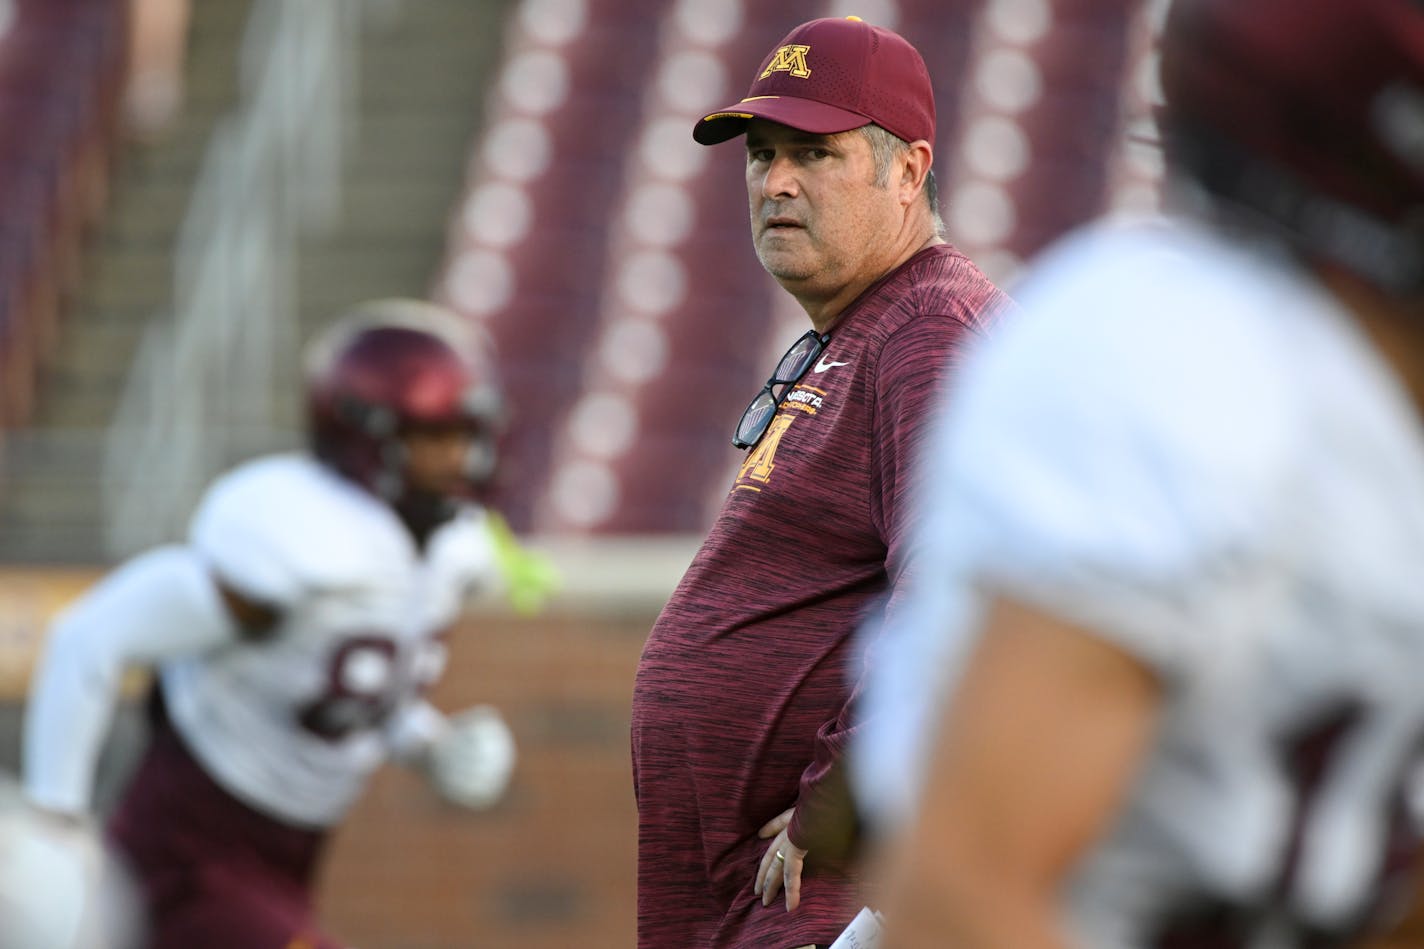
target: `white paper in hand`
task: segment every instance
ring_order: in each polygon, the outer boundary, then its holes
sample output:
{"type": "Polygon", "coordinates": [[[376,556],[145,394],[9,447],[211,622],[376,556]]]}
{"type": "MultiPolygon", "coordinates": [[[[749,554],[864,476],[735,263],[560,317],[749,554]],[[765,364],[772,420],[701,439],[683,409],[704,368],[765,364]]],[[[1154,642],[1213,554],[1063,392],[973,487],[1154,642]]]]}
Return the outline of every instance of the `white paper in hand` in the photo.
{"type": "Polygon", "coordinates": [[[830,949],[875,949],[879,944],[882,931],[881,916],[867,907],[862,909],[831,946],[830,949]]]}

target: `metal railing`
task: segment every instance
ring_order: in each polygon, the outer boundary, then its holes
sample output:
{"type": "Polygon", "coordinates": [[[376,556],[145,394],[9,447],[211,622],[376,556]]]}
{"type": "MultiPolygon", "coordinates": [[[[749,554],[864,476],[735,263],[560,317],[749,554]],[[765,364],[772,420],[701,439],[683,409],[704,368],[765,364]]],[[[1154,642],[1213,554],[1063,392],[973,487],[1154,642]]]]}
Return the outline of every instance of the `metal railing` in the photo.
{"type": "Polygon", "coordinates": [[[183,522],[209,479],[237,458],[291,443],[295,435],[288,397],[297,378],[298,321],[295,270],[300,235],[330,229],[339,215],[345,151],[353,130],[361,4],[343,0],[256,0],[242,43],[240,101],[233,114],[223,120],[210,140],[177,243],[171,311],[157,314],[146,331],[105,439],[102,481],[106,554],[118,558],[181,534],[183,522]]]}

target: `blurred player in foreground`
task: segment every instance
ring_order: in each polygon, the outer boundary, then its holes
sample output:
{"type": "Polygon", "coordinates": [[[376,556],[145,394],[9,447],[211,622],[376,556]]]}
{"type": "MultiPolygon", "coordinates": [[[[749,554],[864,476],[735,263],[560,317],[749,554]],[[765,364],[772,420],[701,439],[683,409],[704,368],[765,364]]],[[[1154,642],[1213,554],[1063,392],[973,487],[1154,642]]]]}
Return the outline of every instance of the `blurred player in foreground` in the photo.
{"type": "Polygon", "coordinates": [[[443,797],[477,809],[494,803],[507,784],[516,754],[510,734],[496,710],[482,706],[447,718],[421,697],[445,667],[445,636],[472,590],[497,583],[510,545],[501,521],[464,499],[492,475],[502,406],[488,351],[454,317],[428,303],[388,300],[366,305],[333,326],[309,351],[308,384],[312,452],[267,457],[242,465],[212,484],[192,521],[188,541],[142,554],[118,568],[67,611],[51,631],[32,686],[25,729],[24,784],[33,805],[58,815],[87,816],[96,763],[125,666],[156,666],[152,741],[110,823],[110,833],[142,881],[158,949],[322,949],[339,945],[315,928],[310,891],[323,842],[388,757],[422,769],[443,797]]]}
{"type": "Polygon", "coordinates": [[[1410,815],[1424,736],[1424,428],[1424,6],[1409,0],[1183,0],[1170,12],[1162,43],[1163,138],[1170,167],[1183,178],[1183,210],[1168,222],[1091,228],[1052,251],[1018,293],[1025,312],[969,357],[930,456],[915,620],[888,629],[856,770],[866,810],[899,831],[885,859],[885,919],[896,948],[1344,947],[1401,905],[1418,831],[1410,815]]]}

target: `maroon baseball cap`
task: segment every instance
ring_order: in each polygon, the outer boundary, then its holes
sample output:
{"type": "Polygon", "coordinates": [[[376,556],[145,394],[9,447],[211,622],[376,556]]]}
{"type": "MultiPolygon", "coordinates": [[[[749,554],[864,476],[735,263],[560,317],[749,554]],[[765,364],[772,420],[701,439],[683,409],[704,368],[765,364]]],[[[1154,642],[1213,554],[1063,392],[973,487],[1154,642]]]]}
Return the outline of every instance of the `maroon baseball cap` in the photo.
{"type": "Polygon", "coordinates": [[[737,103],[704,116],[693,129],[694,139],[705,146],[722,142],[744,133],[751,118],[762,118],[813,134],[833,134],[875,123],[905,141],[935,140],[935,107],[930,79],[921,55],[907,40],[890,30],[868,24],[857,17],[815,19],[794,28],[762,63],[746,97],[737,103]]]}

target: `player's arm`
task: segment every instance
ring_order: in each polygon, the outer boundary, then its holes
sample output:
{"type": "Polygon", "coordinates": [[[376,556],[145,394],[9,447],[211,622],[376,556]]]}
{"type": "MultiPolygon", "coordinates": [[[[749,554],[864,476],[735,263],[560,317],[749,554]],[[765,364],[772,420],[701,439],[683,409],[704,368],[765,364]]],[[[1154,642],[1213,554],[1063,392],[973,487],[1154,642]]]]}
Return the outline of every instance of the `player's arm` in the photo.
{"type": "Polygon", "coordinates": [[[135,557],[102,580],[60,616],[47,635],[32,679],[24,726],[23,770],[26,793],[39,807],[62,813],[83,815],[90,807],[96,763],[106,734],[126,667],[151,665],[170,657],[209,650],[233,641],[249,630],[261,632],[277,620],[275,611],[218,584],[208,567],[189,547],[169,546],[135,557]]]}
{"type": "Polygon", "coordinates": [[[447,716],[423,699],[404,705],[393,717],[386,731],[393,759],[424,774],[436,791],[448,801],[475,810],[489,808],[502,797],[511,779],[517,755],[513,735],[499,711],[491,705],[478,705],[447,716]]]}
{"type": "MultiPolygon", "coordinates": [[[[472,809],[487,809],[501,798],[511,778],[516,757],[513,735],[498,710],[488,705],[477,705],[448,716],[419,695],[412,695],[395,709],[385,725],[385,736],[391,759],[423,774],[442,797],[451,802],[472,809]]],[[[431,685],[443,669],[444,653],[441,645],[438,662],[433,655],[427,663],[431,685]]]]}
{"type": "MultiPolygon", "coordinates": [[[[407,697],[391,714],[384,731],[391,760],[420,772],[445,800],[472,809],[485,809],[500,800],[511,778],[516,756],[514,738],[497,709],[485,704],[448,715],[420,696],[444,674],[447,635],[429,643],[433,651],[421,659],[421,689],[407,697]]],[[[460,577],[468,598],[459,605],[462,613],[479,597],[507,597],[515,610],[537,610],[542,601],[543,592],[521,601],[513,591],[519,582],[511,576],[510,563],[521,560],[521,549],[502,518],[491,511],[470,507],[431,538],[429,557],[452,575],[460,577]]]]}
{"type": "Polygon", "coordinates": [[[1413,892],[1405,895],[1412,896],[1402,918],[1361,944],[1360,949],[1413,949],[1424,944],[1424,851],[1416,856],[1412,870],[1414,881],[1413,892]]]}
{"type": "Polygon", "coordinates": [[[885,918],[894,949],[1066,949],[1069,943],[1059,921],[1064,880],[1086,849],[1101,835],[1135,775],[1156,721],[1161,689],[1155,673],[1109,641],[1051,615],[1010,599],[994,602],[953,697],[943,711],[923,797],[915,820],[889,850],[885,918]]]}

